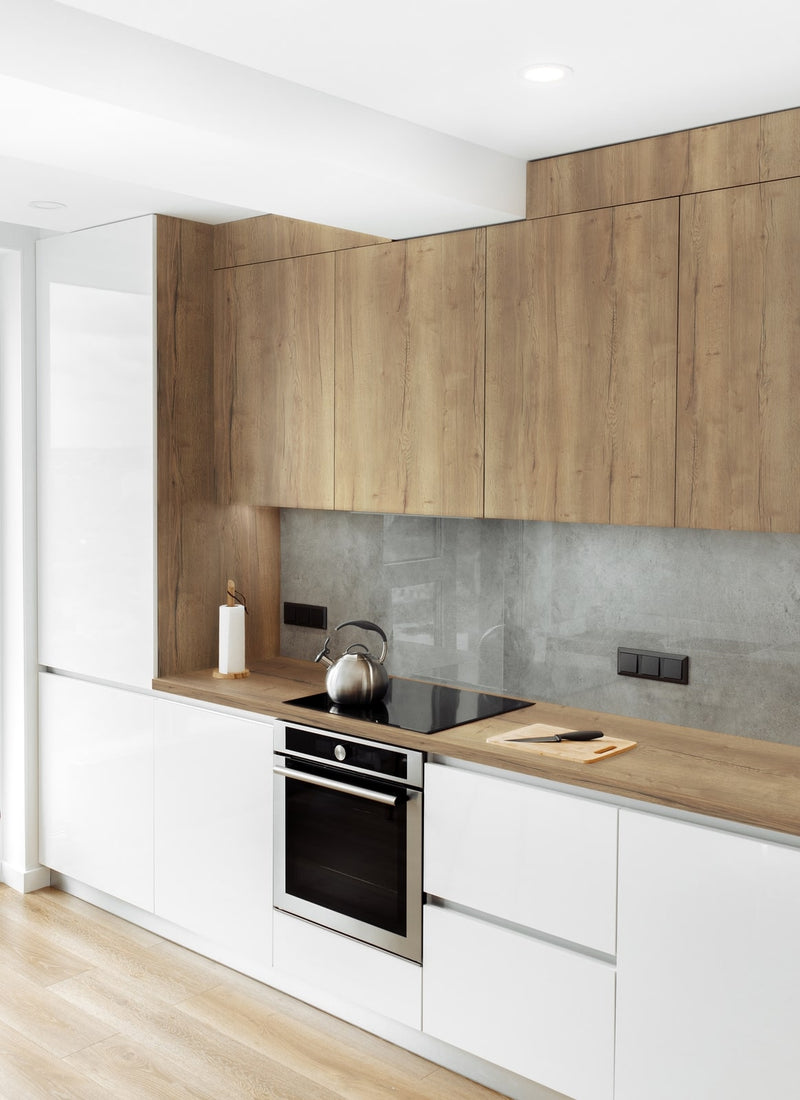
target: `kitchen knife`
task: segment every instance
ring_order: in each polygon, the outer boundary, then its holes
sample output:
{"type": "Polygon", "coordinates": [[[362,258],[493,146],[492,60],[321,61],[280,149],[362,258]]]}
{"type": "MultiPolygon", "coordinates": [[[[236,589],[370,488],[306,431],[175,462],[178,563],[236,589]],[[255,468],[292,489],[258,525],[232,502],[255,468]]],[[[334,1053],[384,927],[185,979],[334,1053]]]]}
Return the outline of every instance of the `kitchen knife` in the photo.
{"type": "Polygon", "coordinates": [[[549,736],[537,737],[530,737],[509,739],[509,743],[546,743],[566,741],[587,741],[601,738],[605,735],[602,730],[582,730],[576,731],[566,732],[549,736]]]}

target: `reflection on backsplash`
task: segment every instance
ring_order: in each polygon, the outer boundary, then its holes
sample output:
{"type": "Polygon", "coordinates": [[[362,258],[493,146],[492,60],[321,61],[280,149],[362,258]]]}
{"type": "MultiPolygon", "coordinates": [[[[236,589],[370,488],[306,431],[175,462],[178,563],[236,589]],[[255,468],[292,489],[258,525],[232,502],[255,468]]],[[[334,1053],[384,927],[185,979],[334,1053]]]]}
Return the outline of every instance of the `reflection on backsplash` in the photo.
{"type": "MultiPolygon", "coordinates": [[[[351,617],[379,622],[389,637],[388,669],[391,675],[420,677],[628,715],[800,744],[800,536],[622,527],[284,510],[281,517],[281,599],[327,605],[329,628],[351,617]],[[690,684],[686,687],[616,676],[616,648],[620,645],[690,654],[690,684]]],[[[324,635],[317,631],[282,625],[281,653],[312,660],[324,635]]]]}

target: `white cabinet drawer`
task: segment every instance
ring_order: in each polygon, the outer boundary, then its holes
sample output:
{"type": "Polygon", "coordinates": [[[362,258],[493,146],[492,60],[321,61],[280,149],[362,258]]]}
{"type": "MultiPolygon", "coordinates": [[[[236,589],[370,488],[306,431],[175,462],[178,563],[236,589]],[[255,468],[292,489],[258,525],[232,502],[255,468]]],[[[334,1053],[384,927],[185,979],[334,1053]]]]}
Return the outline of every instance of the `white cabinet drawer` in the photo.
{"type": "Polygon", "coordinates": [[[615,972],[612,965],[443,908],[427,905],[424,914],[425,957],[423,975],[423,1030],[429,1034],[577,1100],[612,1100],[613,1089],[615,972]]]}
{"type": "MultiPolygon", "coordinates": [[[[274,912],[274,966],[277,971],[303,983],[312,998],[322,997],[347,1002],[419,1030],[420,1026],[422,988],[422,968],[415,963],[338,933],[279,911],[274,912]]],[[[305,990],[296,988],[296,995],[303,998],[305,990]]]]}
{"type": "Polygon", "coordinates": [[[428,893],[559,938],[614,955],[616,942],[616,883],[617,809],[588,800],[548,791],[515,781],[497,778],[443,765],[427,764],[425,782],[425,889],[428,893]]]}

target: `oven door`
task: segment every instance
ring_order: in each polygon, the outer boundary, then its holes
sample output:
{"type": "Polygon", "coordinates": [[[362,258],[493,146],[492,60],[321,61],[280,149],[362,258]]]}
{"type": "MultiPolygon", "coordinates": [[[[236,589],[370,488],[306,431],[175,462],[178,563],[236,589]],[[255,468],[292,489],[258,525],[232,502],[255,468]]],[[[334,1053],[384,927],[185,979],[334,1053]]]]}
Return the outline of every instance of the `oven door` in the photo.
{"type": "Polygon", "coordinates": [[[422,859],[422,792],[403,785],[360,775],[347,770],[276,754],[274,771],[275,815],[274,907],[421,963],[422,859]]]}

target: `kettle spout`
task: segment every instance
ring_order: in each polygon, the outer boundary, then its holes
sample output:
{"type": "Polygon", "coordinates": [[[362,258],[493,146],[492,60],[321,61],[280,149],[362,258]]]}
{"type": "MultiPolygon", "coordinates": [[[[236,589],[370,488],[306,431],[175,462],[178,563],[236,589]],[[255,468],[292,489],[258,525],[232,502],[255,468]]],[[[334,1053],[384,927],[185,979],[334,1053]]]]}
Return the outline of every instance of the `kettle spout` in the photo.
{"type": "Polygon", "coordinates": [[[330,635],[325,640],[323,647],[313,660],[316,662],[323,662],[329,669],[335,663],[328,657],[329,649],[330,635]]]}

